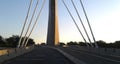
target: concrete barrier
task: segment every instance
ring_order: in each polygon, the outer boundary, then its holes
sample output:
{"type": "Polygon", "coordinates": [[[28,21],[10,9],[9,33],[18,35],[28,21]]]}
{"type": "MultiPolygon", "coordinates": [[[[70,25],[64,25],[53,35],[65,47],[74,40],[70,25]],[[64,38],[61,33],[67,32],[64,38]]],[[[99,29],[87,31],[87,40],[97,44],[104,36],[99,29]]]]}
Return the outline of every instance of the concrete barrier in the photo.
{"type": "Polygon", "coordinates": [[[2,50],[0,50],[0,63],[5,62],[3,61],[9,60],[18,56],[22,55],[31,51],[34,49],[34,46],[30,46],[28,47],[18,48],[14,48],[2,50]]]}
{"type": "Polygon", "coordinates": [[[5,55],[7,54],[7,50],[0,50],[0,56],[5,55]]]}
{"type": "Polygon", "coordinates": [[[120,57],[120,49],[114,48],[97,48],[89,47],[77,46],[70,46],[71,48],[83,51],[94,53],[103,55],[107,55],[111,56],[120,57]]]}

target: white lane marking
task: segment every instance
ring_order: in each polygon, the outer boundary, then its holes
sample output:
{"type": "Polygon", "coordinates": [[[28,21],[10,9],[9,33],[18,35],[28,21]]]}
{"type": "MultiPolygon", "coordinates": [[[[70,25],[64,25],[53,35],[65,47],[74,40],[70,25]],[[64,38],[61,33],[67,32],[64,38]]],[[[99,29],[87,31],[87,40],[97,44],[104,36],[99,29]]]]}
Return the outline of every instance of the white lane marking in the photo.
{"type": "Polygon", "coordinates": [[[19,61],[24,60],[24,61],[28,60],[32,61],[37,60],[45,60],[43,59],[16,59],[19,61]]]}
{"type": "MultiPolygon", "coordinates": [[[[104,57],[96,55],[90,54],[84,52],[76,51],[77,52],[83,53],[89,55],[94,56],[100,58],[111,61],[116,62],[120,62],[120,61],[111,59],[104,57]]],[[[70,51],[74,51],[76,50],[72,50],[70,51]]]]}
{"type": "Polygon", "coordinates": [[[34,60],[37,61],[35,60],[39,61],[37,60],[43,60],[45,59],[30,59],[34,61],[34,60]]]}

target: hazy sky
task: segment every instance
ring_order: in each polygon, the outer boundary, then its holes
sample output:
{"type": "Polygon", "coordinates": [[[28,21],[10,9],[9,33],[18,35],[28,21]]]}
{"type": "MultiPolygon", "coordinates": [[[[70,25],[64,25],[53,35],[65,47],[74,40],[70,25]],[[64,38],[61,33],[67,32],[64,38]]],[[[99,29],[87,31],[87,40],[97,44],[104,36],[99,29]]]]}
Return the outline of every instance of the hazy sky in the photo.
{"type": "MultiPolygon", "coordinates": [[[[120,0],[83,0],[83,3],[84,5],[92,27],[96,40],[103,40],[107,42],[113,42],[117,40],[120,40],[120,29],[119,31],[120,23],[120,0]]],[[[13,35],[20,35],[24,21],[26,15],[30,0],[0,0],[0,36],[1,34],[4,38],[9,37],[13,35]]],[[[76,41],[83,41],[83,40],[76,27],[68,13],[66,9],[61,0],[58,0],[58,10],[59,28],[60,40],[61,42],[76,41]]],[[[31,34],[31,38],[34,38],[36,42],[42,43],[40,42],[46,42],[47,31],[48,15],[48,2],[49,0],[46,1],[46,2],[38,23],[32,35],[31,34]]],[[[84,33],[84,32],[79,20],[73,7],[70,0],[65,0],[66,3],[78,24],[83,33],[84,33]]],[[[74,0],[74,1],[76,5],[78,10],[79,10],[79,14],[80,14],[89,34],[90,34],[90,31],[89,31],[87,23],[85,19],[85,17],[81,8],[79,0],[74,0]]],[[[32,0],[34,1],[33,3],[32,10],[30,11],[31,13],[29,17],[31,17],[32,12],[34,7],[37,0],[32,0]]],[[[44,0],[40,0],[39,5],[37,9],[37,14],[40,8],[43,1],[44,0]]],[[[90,35],[91,39],[92,39],[91,35],[90,35]]],[[[85,33],[84,35],[86,37],[85,33]]]]}

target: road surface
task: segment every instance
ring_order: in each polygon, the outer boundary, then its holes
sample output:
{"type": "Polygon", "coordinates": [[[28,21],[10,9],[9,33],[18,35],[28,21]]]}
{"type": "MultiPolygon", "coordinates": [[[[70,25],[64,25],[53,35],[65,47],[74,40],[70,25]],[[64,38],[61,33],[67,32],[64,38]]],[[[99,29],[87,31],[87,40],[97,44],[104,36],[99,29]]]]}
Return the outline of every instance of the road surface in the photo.
{"type": "Polygon", "coordinates": [[[5,62],[2,64],[74,64],[62,55],[62,54],[55,50],[45,47],[36,47],[34,50],[29,53],[26,54],[18,57],[5,62]]]}

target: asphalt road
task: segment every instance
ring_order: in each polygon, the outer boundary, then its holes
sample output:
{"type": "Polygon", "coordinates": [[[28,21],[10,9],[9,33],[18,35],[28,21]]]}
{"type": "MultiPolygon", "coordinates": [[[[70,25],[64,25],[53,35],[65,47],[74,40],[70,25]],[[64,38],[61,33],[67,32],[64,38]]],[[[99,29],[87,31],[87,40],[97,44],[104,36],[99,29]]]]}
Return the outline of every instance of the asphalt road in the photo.
{"type": "Polygon", "coordinates": [[[71,47],[67,47],[65,48],[59,48],[62,50],[67,53],[68,53],[73,56],[82,61],[88,64],[120,64],[120,58],[118,58],[107,56],[95,54],[88,52],[80,51],[79,48],[71,47]]]}
{"type": "Polygon", "coordinates": [[[36,47],[34,50],[29,53],[26,54],[18,57],[5,62],[2,64],[74,64],[62,55],[62,54],[55,50],[45,47],[36,47]]]}

